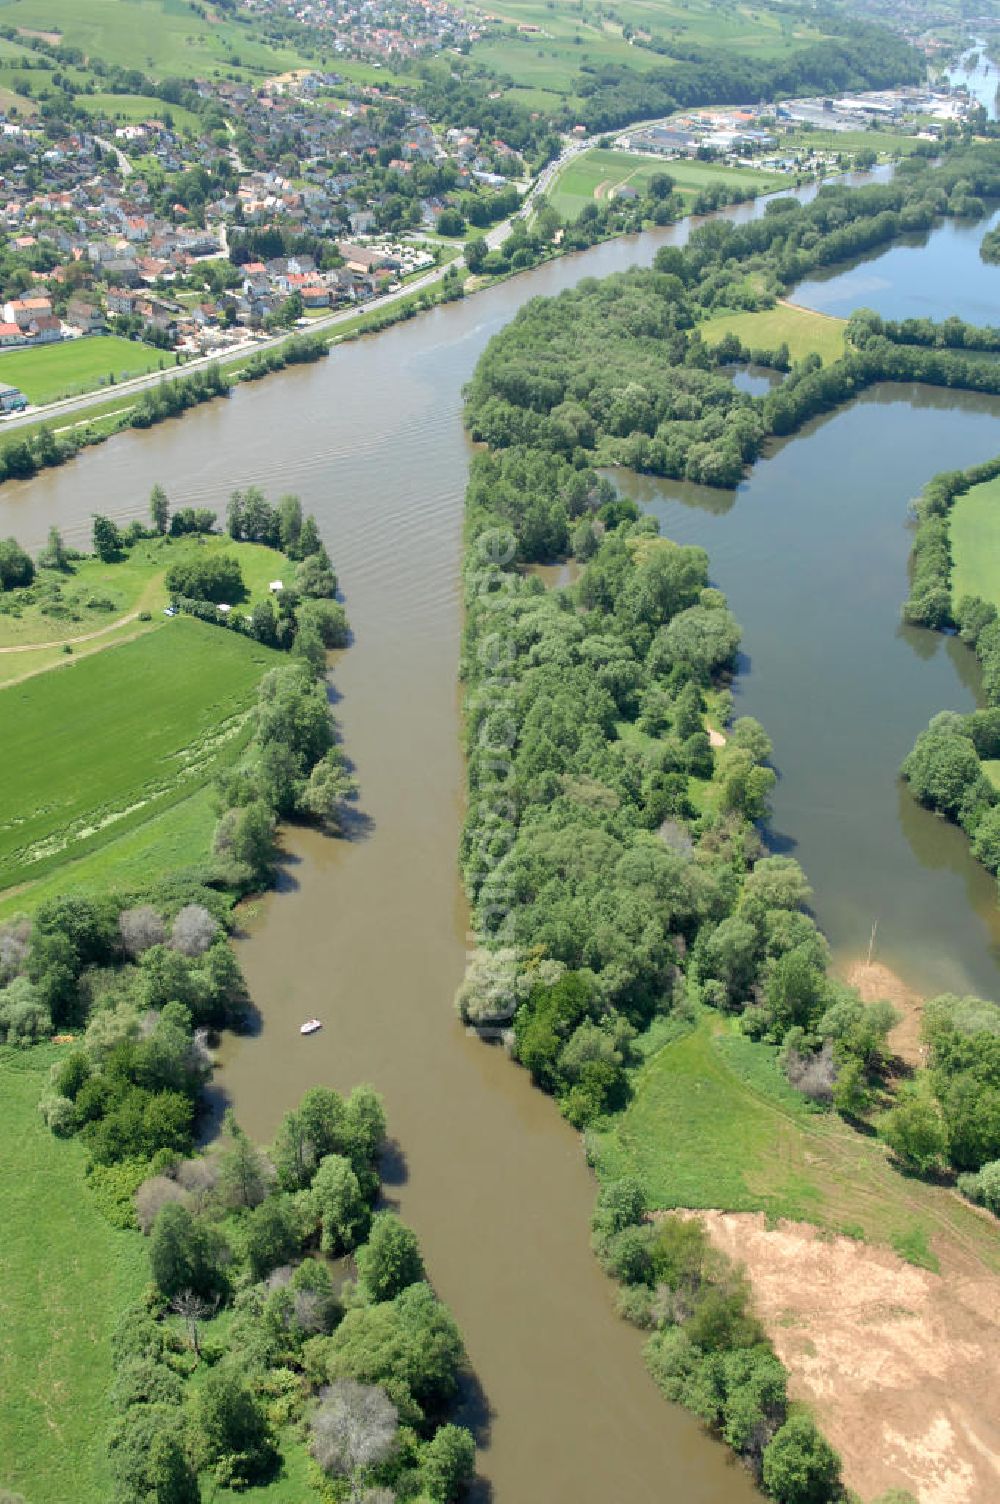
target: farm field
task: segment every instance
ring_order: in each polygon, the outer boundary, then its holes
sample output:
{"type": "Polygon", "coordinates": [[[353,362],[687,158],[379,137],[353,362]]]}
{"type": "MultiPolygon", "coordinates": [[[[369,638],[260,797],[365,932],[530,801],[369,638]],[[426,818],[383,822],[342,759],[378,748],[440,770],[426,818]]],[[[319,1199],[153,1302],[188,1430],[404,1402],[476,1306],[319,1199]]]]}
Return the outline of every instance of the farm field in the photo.
{"type": "Polygon", "coordinates": [[[65,893],[69,887],[80,892],[105,893],[112,889],[142,888],[154,877],[200,864],[209,852],[218,817],[215,792],[210,786],[204,786],[190,796],[79,859],[65,863],[38,880],[22,884],[0,896],[0,921],[34,911],[41,903],[65,893]]]}
{"type": "Polygon", "coordinates": [[[679,193],[691,197],[707,187],[721,183],[744,186],[761,194],[790,186],[787,176],[751,168],[741,169],[688,160],[663,160],[646,155],[595,148],[573,157],[557,178],[549,196],[557,211],[566,218],[575,218],[585,205],[606,194],[612,187],[627,183],[642,193],[654,175],[664,172],[672,178],[679,193]]]}
{"type": "Polygon", "coordinates": [[[281,661],[281,655],[243,636],[181,616],[136,639],[86,658],[57,673],[44,673],[0,690],[0,715],[5,726],[5,775],[0,793],[0,866],[10,887],[46,874],[77,856],[83,856],[143,824],[207,785],[219,768],[231,762],[246,743],[257,685],[264,672],[281,661]]]}
{"type": "Polygon", "coordinates": [[[107,384],[110,376],[119,381],[163,368],[173,363],[173,355],[154,347],[112,335],[92,335],[37,348],[15,349],[0,354],[0,381],[19,387],[33,404],[41,404],[90,391],[107,384]]]}
{"type": "Polygon", "coordinates": [[[140,69],[156,77],[207,74],[223,69],[265,75],[304,65],[304,60],[287,48],[275,48],[258,39],[259,31],[183,0],[88,0],[85,6],[77,0],[1,0],[0,24],[45,33],[58,33],[66,44],[120,66],[140,69]]]}
{"type": "Polygon", "coordinates": [[[811,148],[815,150],[851,153],[870,150],[878,155],[909,155],[925,143],[920,143],[915,135],[879,130],[835,131],[815,130],[795,130],[780,138],[780,150],[811,148]]]}
{"type": "Polygon", "coordinates": [[[591,1135],[590,1150],[601,1179],[634,1173],[644,1183],[651,1207],[764,1212],[888,1246],[931,1268],[951,1250],[974,1256],[985,1269],[1000,1271],[1000,1251],[989,1223],[947,1189],[904,1178],[892,1168],[880,1143],[851,1130],[838,1116],[817,1113],[787,1084],[771,1047],[752,1042],[716,1018],[702,1017],[694,1029],[660,1048],[636,1074],[634,1099],[607,1133],[591,1135]]]}
{"type": "Polygon", "coordinates": [[[530,28],[498,34],[490,28],[471,53],[474,59],[526,88],[546,90],[565,99],[573,97],[582,65],[617,63],[638,72],[670,66],[670,58],[627,40],[623,29],[629,25],[639,38],[650,36],[687,46],[707,46],[724,53],[730,50],[760,58],[780,57],[820,37],[822,33],[792,21],[787,15],[747,4],[722,7],[704,0],[627,0],[610,14],[588,13],[566,6],[549,6],[542,0],[509,0],[489,13],[510,28],[530,28]]]}
{"type": "Polygon", "coordinates": [[[698,326],[705,343],[716,343],[727,333],[735,333],[746,347],[772,351],[785,342],[794,361],[812,353],[818,353],[826,365],[843,356],[845,350],[844,321],[786,304],[779,304],[773,308],[754,312],[721,313],[713,316],[698,326]]]}
{"type": "Polygon", "coordinates": [[[949,517],[949,528],[952,556],[952,600],[957,603],[963,595],[975,595],[1000,607],[1000,477],[975,487],[955,499],[949,517]]]}
{"type": "Polygon", "coordinates": [[[111,1492],[105,1458],[105,1435],[110,1414],[106,1396],[111,1377],[110,1332],[122,1308],[140,1295],[149,1273],[140,1234],[117,1231],[103,1218],[85,1185],[81,1144],[52,1137],[38,1113],[36,1106],[51,1067],[67,1047],[40,1045],[27,1050],[0,1049],[0,1126],[5,1142],[18,1148],[0,1161],[0,1201],[4,1209],[0,1261],[0,1487],[27,1491],[33,1504],[105,1504],[111,1492]]]}
{"type": "Polygon", "coordinates": [[[261,545],[235,542],[222,534],[210,536],[140,540],[118,561],[107,563],[92,555],[70,563],[66,571],[42,568],[27,591],[8,592],[0,604],[0,679],[10,661],[16,662],[20,674],[37,666],[35,654],[27,651],[35,644],[62,643],[104,630],[141,609],[158,617],[169,600],[164,578],[169,566],[197,553],[225,553],[238,558],[246,587],[245,610],[268,595],[268,583],[288,567],[284,554],[261,545]],[[25,651],[5,653],[10,647],[25,651]]]}
{"type": "Polygon", "coordinates": [[[96,93],[92,95],[84,94],[78,96],[81,104],[91,114],[109,118],[121,124],[134,123],[152,119],[165,120],[168,116],[178,130],[195,129],[198,124],[198,117],[192,112],[179,105],[169,104],[162,100],[142,95],[131,95],[96,93]]]}

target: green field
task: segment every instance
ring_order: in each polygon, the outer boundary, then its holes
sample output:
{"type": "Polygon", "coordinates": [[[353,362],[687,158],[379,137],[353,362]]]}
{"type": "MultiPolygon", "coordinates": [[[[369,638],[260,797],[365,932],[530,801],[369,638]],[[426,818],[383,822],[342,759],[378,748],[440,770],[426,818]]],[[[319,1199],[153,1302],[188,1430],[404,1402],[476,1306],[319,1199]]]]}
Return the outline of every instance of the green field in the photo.
{"type": "Polygon", "coordinates": [[[161,100],[141,95],[127,95],[96,93],[91,95],[83,94],[78,96],[80,103],[91,114],[108,118],[120,125],[150,120],[170,120],[178,131],[195,130],[199,127],[198,117],[192,112],[178,105],[168,104],[161,100]]]}
{"type": "Polygon", "coordinates": [[[735,333],[746,347],[772,351],[786,342],[793,360],[798,360],[811,353],[819,353],[825,365],[843,357],[845,349],[845,321],[782,303],[773,308],[755,312],[725,313],[714,315],[698,326],[702,337],[708,345],[716,343],[727,333],[735,333]]]}
{"type": "Polygon", "coordinates": [[[93,335],[65,341],[59,344],[8,351],[0,354],[0,381],[19,387],[32,403],[40,404],[91,391],[109,384],[109,378],[120,381],[173,365],[171,353],[137,342],[111,335],[93,335]]]}
{"type": "Polygon", "coordinates": [[[242,23],[229,14],[183,0],[0,0],[0,25],[59,33],[65,43],[106,61],[141,70],[155,77],[176,76],[186,78],[209,75],[220,70],[271,75],[304,65],[304,59],[288,48],[270,46],[262,37],[263,26],[242,23]]]}
{"type": "Polygon", "coordinates": [[[786,1083],[772,1048],[745,1039],[730,1022],[704,1016],[695,1029],[661,1048],[637,1074],[634,1099],[608,1133],[592,1137],[591,1149],[601,1178],[633,1173],[643,1181],[652,1208],[714,1208],[733,1211],[763,1211],[771,1216],[809,1221],[832,1231],[850,1231],[880,1244],[923,1237],[936,1252],[953,1242],[974,1253],[989,1268],[1000,1269],[1000,1247],[989,1224],[946,1189],[908,1179],[893,1170],[880,1143],[851,1129],[836,1114],[818,1114],[786,1083]]]}
{"type": "Polygon", "coordinates": [[[0,1204],[3,1208],[0,1269],[0,1486],[22,1491],[33,1504],[105,1504],[111,1493],[105,1458],[105,1435],[110,1416],[106,1395],[111,1376],[109,1334],[121,1308],[139,1296],[149,1273],[140,1235],[116,1231],[104,1220],[87,1191],[83,1176],[84,1148],[77,1142],[54,1139],[36,1111],[51,1065],[62,1053],[60,1046],[38,1046],[26,1051],[0,1049],[0,1131],[9,1150],[0,1160],[0,1204]]]}
{"type": "Polygon", "coordinates": [[[964,595],[975,595],[1000,607],[1000,477],[972,488],[955,499],[950,514],[949,526],[952,557],[952,600],[957,603],[964,595]]]}
{"type": "Polygon", "coordinates": [[[154,629],[162,623],[162,611],[169,601],[164,577],[169,566],[195,553],[224,552],[238,558],[245,585],[245,599],[239,603],[245,612],[269,594],[268,583],[288,570],[287,561],[282,553],[257,544],[236,543],[221,534],[208,537],[158,538],[139,541],[118,561],[107,563],[92,555],[69,563],[66,570],[38,569],[32,587],[0,595],[0,684],[7,684],[56,665],[66,665],[69,661],[61,645],[71,643],[74,657],[103,650],[125,637],[154,629]],[[139,611],[152,617],[150,621],[137,621],[139,611]]]}
{"type": "Polygon", "coordinates": [[[472,47],[473,59],[528,90],[544,91],[562,100],[573,101],[582,67],[618,64],[638,72],[670,65],[670,58],[637,44],[649,36],[683,45],[705,46],[722,53],[730,51],[763,59],[783,56],[822,35],[777,9],[761,5],[718,5],[709,0],[624,0],[612,10],[585,10],[583,6],[558,5],[540,0],[507,0],[488,14],[503,26],[486,28],[483,40],[472,47]],[[624,36],[625,26],[633,28],[635,43],[624,36]]]}
{"type": "Polygon", "coordinates": [[[780,150],[784,151],[808,148],[816,151],[852,154],[859,151],[872,151],[879,155],[909,155],[921,144],[914,135],[873,129],[852,131],[803,130],[799,129],[781,137],[780,150]]]}
{"type": "Polygon", "coordinates": [[[0,689],[0,717],[5,728],[4,777],[0,791],[0,868],[9,887],[46,875],[68,861],[96,850],[193,795],[241,751],[250,733],[249,715],[261,675],[282,657],[243,636],[181,616],[136,639],[51,672],[0,689]]]}
{"type": "Polygon", "coordinates": [[[558,176],[549,195],[556,210],[565,218],[575,218],[586,204],[605,197],[612,187],[627,183],[641,192],[656,173],[666,173],[674,180],[678,193],[691,197],[705,188],[720,183],[743,186],[762,194],[788,186],[788,179],[782,175],[749,168],[735,168],[689,160],[662,160],[650,156],[596,148],[574,156],[558,176]]]}

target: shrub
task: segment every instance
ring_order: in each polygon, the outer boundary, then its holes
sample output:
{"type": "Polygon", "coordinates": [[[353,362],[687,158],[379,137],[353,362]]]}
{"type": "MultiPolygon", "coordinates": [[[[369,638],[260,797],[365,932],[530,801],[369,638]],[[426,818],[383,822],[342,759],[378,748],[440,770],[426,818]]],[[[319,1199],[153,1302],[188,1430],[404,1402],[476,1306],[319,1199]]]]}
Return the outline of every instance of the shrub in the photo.
{"type": "Polygon", "coordinates": [[[188,904],[179,911],[172,925],[170,943],[172,948],[189,957],[196,957],[208,950],[219,934],[219,923],[204,906],[199,904],[188,904]]]}
{"type": "Polygon", "coordinates": [[[0,992],[0,1043],[16,1046],[29,1046],[52,1033],[52,1018],[41,993],[41,989],[24,977],[18,977],[0,992]]]}
{"type": "Polygon", "coordinates": [[[374,1301],[391,1300],[408,1286],[424,1279],[425,1273],[417,1237],[393,1212],[385,1211],[374,1216],[367,1243],[358,1250],[357,1263],[360,1280],[374,1301]]]}
{"type": "Polygon", "coordinates": [[[187,1204],[188,1198],[186,1193],[176,1180],[164,1175],[154,1175],[143,1181],[135,1193],[135,1218],[140,1231],[146,1236],[150,1235],[160,1210],[169,1203],[187,1204]]]}
{"type": "Polygon", "coordinates": [[[118,921],[122,944],[127,955],[134,959],[153,946],[164,942],[166,938],[166,928],[160,915],[149,903],[121,911],[118,921]]]}
{"type": "Polygon", "coordinates": [[[351,1476],[359,1469],[375,1465],[388,1459],[396,1449],[398,1438],[398,1411],[381,1388],[344,1379],[322,1389],[310,1423],[311,1439],[310,1450],[323,1471],[333,1476],[351,1476]]]}
{"type": "Polygon", "coordinates": [[[195,1432],[197,1456],[202,1465],[211,1467],[218,1482],[226,1486],[238,1488],[265,1482],[273,1475],[279,1459],[263,1411],[244,1379],[225,1366],[209,1369],[198,1392],[195,1410],[195,1432]]]}
{"type": "Polygon", "coordinates": [[[840,1458],[820,1435],[811,1419],[806,1414],[798,1413],[788,1419],[765,1449],[763,1459],[763,1480],[766,1488],[780,1504],[825,1504],[839,1496],[840,1488],[840,1458]]]}
{"type": "Polygon", "coordinates": [[[966,1197],[984,1207],[1000,1218],[1000,1159],[984,1164],[978,1172],[961,1174],[958,1179],[959,1188],[966,1197]]]}
{"type": "Polygon", "coordinates": [[[233,603],[244,598],[246,592],[239,561],[231,555],[212,553],[180,561],[170,566],[166,574],[166,586],[172,597],[200,601],[233,603]]]}
{"type": "Polygon", "coordinates": [[[922,1096],[912,1094],[901,1099],[898,1105],[885,1114],[879,1125],[879,1133],[897,1158],[904,1166],[919,1173],[927,1173],[939,1165],[947,1150],[947,1134],[945,1125],[935,1104],[922,1096]]]}

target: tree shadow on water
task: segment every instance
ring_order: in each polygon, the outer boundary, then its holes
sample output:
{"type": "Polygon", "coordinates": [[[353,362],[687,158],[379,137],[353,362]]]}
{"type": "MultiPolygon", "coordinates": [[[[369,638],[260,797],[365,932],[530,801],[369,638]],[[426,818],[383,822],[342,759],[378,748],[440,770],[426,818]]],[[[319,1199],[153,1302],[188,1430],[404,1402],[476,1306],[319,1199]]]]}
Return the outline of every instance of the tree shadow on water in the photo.
{"type": "Polygon", "coordinates": [[[374,834],[377,824],[371,815],[351,804],[345,804],[341,810],[337,838],[353,843],[368,839],[374,834]]]}
{"type": "MultiPolygon", "coordinates": [[[[490,1440],[493,1412],[479,1379],[471,1367],[467,1367],[460,1376],[458,1397],[451,1420],[455,1423],[470,1429],[479,1450],[488,1447],[490,1440]]],[[[492,1485],[487,1479],[476,1476],[464,1496],[469,1504],[490,1504],[495,1494],[492,1485]]]]}
{"type": "Polygon", "coordinates": [[[796,838],[769,825],[765,825],[761,831],[768,855],[778,855],[787,856],[793,854],[798,847],[799,843],[796,838]]]}
{"type": "Polygon", "coordinates": [[[197,1147],[204,1148],[218,1138],[222,1130],[222,1124],[226,1111],[233,1105],[229,1093],[217,1078],[213,1078],[204,1086],[200,1100],[195,1139],[197,1147]]]}
{"type": "Polygon", "coordinates": [[[382,1152],[379,1166],[383,1197],[388,1203],[393,1199],[385,1193],[392,1188],[403,1186],[409,1179],[409,1170],[404,1149],[400,1141],[394,1138],[388,1138],[382,1152]]]}

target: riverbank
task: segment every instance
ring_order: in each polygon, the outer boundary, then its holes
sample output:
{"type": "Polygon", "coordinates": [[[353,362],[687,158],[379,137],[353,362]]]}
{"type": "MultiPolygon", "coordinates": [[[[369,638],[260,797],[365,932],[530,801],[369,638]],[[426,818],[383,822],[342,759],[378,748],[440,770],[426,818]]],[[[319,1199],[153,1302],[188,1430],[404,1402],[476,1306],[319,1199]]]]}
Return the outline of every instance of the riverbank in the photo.
{"type": "Polygon", "coordinates": [[[714,1246],[746,1268],[755,1308],[790,1375],[790,1394],[811,1406],[843,1460],[844,1483],[866,1501],[894,1489],[906,1489],[922,1504],[983,1504],[995,1494],[1000,1446],[1000,1375],[993,1357],[1000,1340],[1000,1273],[987,1273],[959,1238],[935,1237],[939,1268],[932,1272],[912,1266],[890,1251],[798,1223],[772,1220],[762,1215],[708,1212],[701,1215],[714,1246]]]}
{"type": "Polygon", "coordinates": [[[900,1017],[889,1032],[888,1041],[896,1057],[906,1066],[917,1068],[927,1065],[927,1049],[921,1038],[924,999],[905,983],[901,977],[881,962],[860,959],[847,966],[845,975],[848,985],[855,988],[865,1003],[888,1002],[900,1017]]]}
{"type": "MultiPolygon", "coordinates": [[[[788,1218],[871,1244],[935,1273],[954,1242],[984,1280],[1000,1267],[995,1231],[937,1180],[943,1167],[976,1168],[993,1157],[994,1132],[975,1142],[960,1108],[978,1093],[988,1113],[989,1077],[952,1084],[946,1042],[966,1027],[947,998],[935,1005],[936,1065],[911,1088],[896,1081],[891,1009],[851,993],[828,975],[829,952],[811,917],[808,880],[786,846],[767,856],[757,836],[775,782],[769,737],[756,721],[734,720],[726,746],[713,748],[704,726],[710,698],[734,669],[740,632],[699,548],[660,538],[658,525],[586,466],[614,464],[721,486],[761,450],[763,434],[786,435],[866,381],[864,358],[853,352],[827,372],[815,364],[793,371],[777,398],[736,399],[712,364],[748,356],[741,346],[705,350],[696,316],[705,282],[783,267],[807,236],[758,225],[723,236],[717,264],[711,236],[657,256],[653,275],[638,271],[531,304],[487,348],[466,391],[469,435],[489,445],[473,462],[466,500],[464,686],[469,807],[459,851],[476,941],[457,1000],[463,1021],[506,1047],[585,1139],[602,1188],[593,1227],[601,1265],[621,1282],[620,1309],[646,1331],[649,1368],[668,1398],[687,1404],[734,1447],[759,1481],[781,1500],[776,1461],[791,1436],[783,1394],[743,1393],[749,1350],[759,1339],[735,1290],[725,1323],[704,1329],[705,1271],[681,1273],[672,1222],[647,1223],[648,1212],[700,1208],[788,1218]],[[573,587],[549,590],[525,568],[572,553],[583,568],[573,587]],[[926,1115],[937,1138],[929,1155],[908,1134],[910,1116],[926,1115]]],[[[806,1420],[803,1447],[823,1466],[811,1496],[837,1497],[836,1465],[806,1420]]],[[[842,1426],[853,1460],[877,1445],[881,1414],[869,1410],[863,1439],[842,1426]]],[[[870,200],[858,196],[841,219],[854,224],[870,200]]],[[[816,265],[832,254],[830,241],[807,253],[816,265]]],[[[873,990],[888,977],[867,972],[873,990]]]]}
{"type": "MultiPolygon", "coordinates": [[[[417,275],[397,290],[377,298],[360,311],[342,310],[310,319],[308,328],[270,337],[216,354],[189,359],[174,369],[160,370],[155,377],[135,377],[118,383],[114,399],[107,396],[107,389],[49,403],[43,410],[33,409],[21,416],[8,416],[0,426],[0,461],[11,446],[19,450],[19,464],[10,474],[23,478],[48,465],[65,462],[77,448],[100,443],[131,426],[136,400],[163,383],[208,375],[220,381],[219,367],[238,380],[250,379],[248,368],[258,367],[257,376],[284,368],[283,354],[291,345],[307,343],[330,349],[341,342],[364,334],[381,332],[399,322],[456,297],[484,291],[537,266],[585,248],[552,243],[526,265],[487,276],[470,275],[460,254],[427,273],[417,275]],[[56,458],[47,435],[51,429],[66,451],[56,458]],[[73,422],[59,423],[63,417],[71,417],[73,422]]],[[[490,251],[503,246],[529,218],[531,201],[545,194],[560,173],[570,169],[585,147],[574,142],[540,174],[528,191],[516,217],[490,229],[483,238],[490,251]]],[[[604,243],[633,232],[614,231],[588,239],[587,246],[604,243]]]]}
{"type": "MultiPolygon", "coordinates": [[[[375,1080],[406,1150],[390,1192],[419,1232],[436,1285],[458,1315],[491,1410],[482,1466],[498,1500],[530,1495],[595,1504],[621,1493],[657,1504],[665,1475],[690,1499],[706,1494],[730,1504],[746,1480],[699,1436],[697,1423],[663,1404],[642,1371],[639,1335],[614,1319],[607,1284],[585,1246],[594,1188],[573,1133],[525,1075],[457,1028],[448,1003],[463,971],[466,921],[453,867],[462,799],[454,673],[459,651],[458,551],[469,450],[462,434],[460,390],[485,342],[527,298],[622,268],[681,238],[684,226],[566,258],[373,340],[346,345],[335,360],[240,390],[236,400],[200,409],[177,428],[134,433],[0,496],[3,530],[40,545],[51,520],[82,541],[97,507],[124,521],[144,508],[149,474],[169,476],[172,493],[208,505],[237,484],[299,490],[334,549],[356,639],[336,665],[337,720],[361,779],[365,825],[339,844],[302,829],[288,831],[278,893],[263,898],[238,948],[263,1020],[260,1037],[227,1040],[218,1086],[262,1141],[310,1083],[375,1080]],[[304,1049],[297,1025],[312,1013],[336,1019],[304,1049]]],[[[898,742],[960,683],[948,651],[926,661],[898,629],[898,602],[905,588],[905,503],[934,468],[995,450],[993,407],[957,393],[881,388],[759,462],[739,495],[665,486],[646,477],[620,477],[679,540],[703,543],[745,629],[749,661],[736,683],[739,709],[757,715],[777,738],[782,772],[776,830],[802,840],[797,853],[817,884],[816,912],[839,943],[856,952],[879,914],[879,951],[920,983],[995,991],[986,924],[970,906],[963,852],[939,844],[944,827],[915,808],[905,828],[893,799],[898,742]],[[839,727],[865,726],[859,770],[839,727]],[[835,610],[849,590],[852,612],[835,610]]]]}

